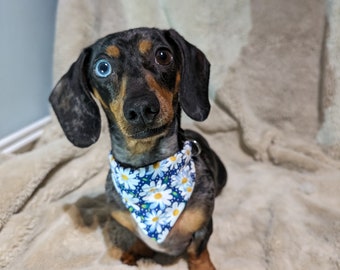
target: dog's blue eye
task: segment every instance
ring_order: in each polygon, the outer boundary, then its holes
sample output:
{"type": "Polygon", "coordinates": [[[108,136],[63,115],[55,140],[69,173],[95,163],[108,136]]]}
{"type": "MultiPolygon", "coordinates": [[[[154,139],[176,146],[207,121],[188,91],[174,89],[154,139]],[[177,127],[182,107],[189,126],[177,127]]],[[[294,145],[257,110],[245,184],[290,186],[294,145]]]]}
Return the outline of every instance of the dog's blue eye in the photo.
{"type": "Polygon", "coordinates": [[[107,77],[111,74],[112,70],[111,64],[106,60],[105,59],[101,59],[96,62],[94,70],[96,75],[97,76],[103,78],[107,77]]]}

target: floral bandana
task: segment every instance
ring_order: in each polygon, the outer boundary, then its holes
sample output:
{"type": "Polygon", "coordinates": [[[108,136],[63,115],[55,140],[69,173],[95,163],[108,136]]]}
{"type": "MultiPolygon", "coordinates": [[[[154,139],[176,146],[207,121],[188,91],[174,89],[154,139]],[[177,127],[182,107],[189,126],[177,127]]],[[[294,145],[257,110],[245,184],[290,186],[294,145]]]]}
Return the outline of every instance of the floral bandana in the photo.
{"type": "Polygon", "coordinates": [[[192,159],[192,149],[191,142],[186,141],[182,150],[168,158],[148,166],[136,169],[130,168],[125,168],[116,162],[111,153],[109,156],[111,171],[112,181],[123,202],[134,218],[141,230],[145,234],[159,243],[163,242],[185,207],[187,202],[191,196],[195,183],[195,165],[192,159]]]}

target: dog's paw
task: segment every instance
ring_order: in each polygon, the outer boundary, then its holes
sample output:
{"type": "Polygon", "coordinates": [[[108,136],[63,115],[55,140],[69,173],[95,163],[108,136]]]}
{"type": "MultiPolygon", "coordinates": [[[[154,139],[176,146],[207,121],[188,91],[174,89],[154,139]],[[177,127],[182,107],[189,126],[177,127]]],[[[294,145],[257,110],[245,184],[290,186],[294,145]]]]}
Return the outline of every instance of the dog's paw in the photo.
{"type": "Polygon", "coordinates": [[[137,260],[138,260],[134,255],[134,254],[127,252],[123,252],[123,253],[120,259],[122,263],[133,266],[136,266],[137,264],[137,260]]]}
{"type": "Polygon", "coordinates": [[[192,255],[190,256],[189,254],[188,262],[189,270],[216,270],[210,259],[209,253],[207,249],[206,249],[198,256],[192,255]]]}

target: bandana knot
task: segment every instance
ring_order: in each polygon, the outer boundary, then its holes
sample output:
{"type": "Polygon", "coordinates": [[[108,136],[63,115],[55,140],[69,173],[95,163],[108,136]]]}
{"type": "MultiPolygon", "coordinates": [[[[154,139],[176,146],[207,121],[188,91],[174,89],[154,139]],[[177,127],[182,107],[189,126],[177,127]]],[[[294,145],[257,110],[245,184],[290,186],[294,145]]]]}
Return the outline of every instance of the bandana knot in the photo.
{"type": "Polygon", "coordinates": [[[124,167],[115,161],[111,153],[109,156],[112,180],[117,192],[120,194],[122,201],[133,217],[143,233],[159,243],[163,242],[184,209],[193,191],[195,183],[195,165],[192,159],[192,146],[190,141],[186,141],[182,150],[170,157],[145,167],[137,168],[138,169],[124,167]]]}

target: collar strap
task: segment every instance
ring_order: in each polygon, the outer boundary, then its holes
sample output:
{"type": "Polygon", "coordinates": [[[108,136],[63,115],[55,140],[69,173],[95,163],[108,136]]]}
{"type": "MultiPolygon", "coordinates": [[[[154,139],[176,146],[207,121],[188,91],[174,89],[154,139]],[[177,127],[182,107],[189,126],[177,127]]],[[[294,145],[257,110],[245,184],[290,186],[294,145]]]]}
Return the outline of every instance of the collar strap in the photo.
{"type": "Polygon", "coordinates": [[[124,167],[115,161],[111,153],[109,156],[111,173],[111,177],[116,190],[120,195],[123,203],[130,212],[142,232],[159,243],[163,242],[185,207],[192,194],[194,188],[196,175],[195,172],[195,165],[192,159],[192,141],[186,141],[182,149],[169,158],[160,161],[148,166],[135,169],[124,167]]]}

